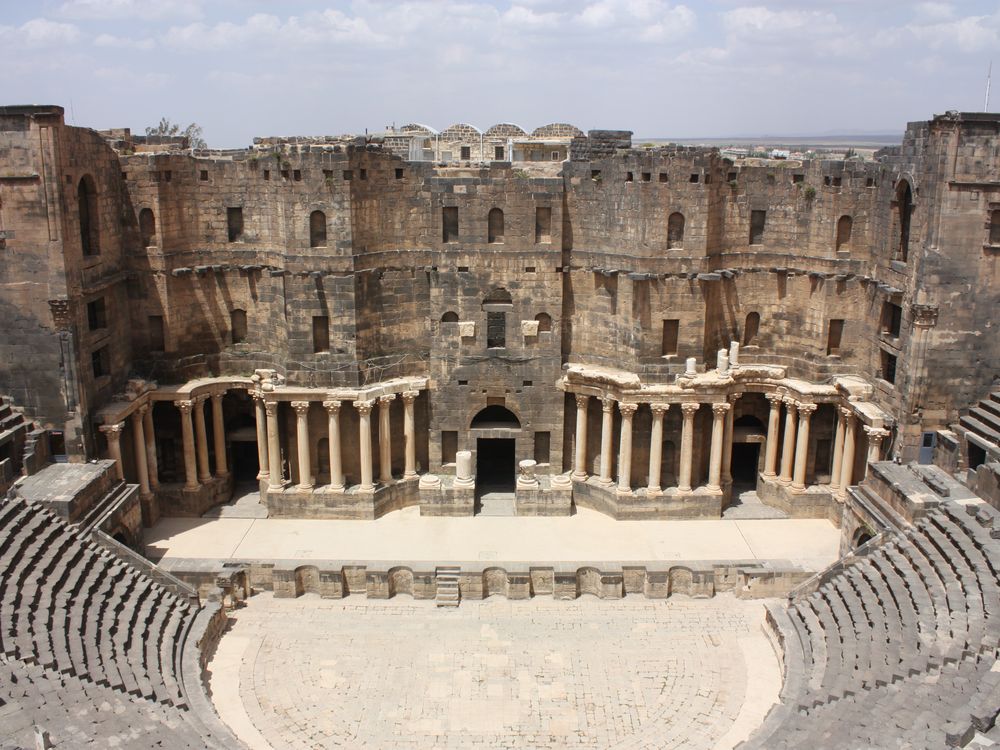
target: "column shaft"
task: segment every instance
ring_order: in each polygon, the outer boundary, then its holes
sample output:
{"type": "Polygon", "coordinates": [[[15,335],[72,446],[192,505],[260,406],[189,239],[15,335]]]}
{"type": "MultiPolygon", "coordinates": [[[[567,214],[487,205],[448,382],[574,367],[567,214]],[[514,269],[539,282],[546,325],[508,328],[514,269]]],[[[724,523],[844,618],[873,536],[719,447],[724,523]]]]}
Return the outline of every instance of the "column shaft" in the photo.
{"type": "Polygon", "coordinates": [[[835,491],[840,487],[840,477],[842,470],[842,463],[844,442],[845,424],[845,418],[838,408],[835,416],[836,420],[835,437],[831,473],[830,488],[835,491]]]}
{"type": "Polygon", "coordinates": [[[791,487],[796,491],[804,491],[805,483],[810,431],[810,419],[812,414],[817,408],[815,404],[801,404],[798,409],[798,428],[794,467],[794,474],[791,487]]]}
{"type": "Polygon", "coordinates": [[[685,403],[681,405],[682,415],[682,430],[680,452],[680,463],[678,489],[683,492],[688,492],[692,490],[693,429],[694,415],[701,405],[697,403],[685,403]]]}
{"type": "Polygon", "coordinates": [[[610,398],[603,398],[602,403],[602,432],[600,466],[600,482],[606,486],[612,483],[611,474],[612,454],[611,456],[613,437],[612,438],[614,400],[610,398]]]}
{"type": "Polygon", "coordinates": [[[374,401],[357,401],[353,403],[359,414],[359,441],[361,472],[361,482],[360,491],[365,492],[372,492],[374,488],[373,478],[371,432],[371,411],[374,405],[374,401]]]}
{"type": "Polygon", "coordinates": [[[193,401],[187,400],[174,402],[180,411],[181,415],[183,450],[186,482],[184,488],[188,490],[196,490],[198,486],[194,439],[194,430],[192,422],[193,401]]]}
{"type": "Polygon", "coordinates": [[[782,397],[777,394],[767,394],[766,398],[770,401],[770,408],[765,450],[765,463],[764,476],[774,478],[776,474],[778,451],[778,440],[782,397]]]}
{"type": "Polygon", "coordinates": [[[573,478],[579,480],[585,480],[588,474],[586,462],[587,442],[587,413],[590,396],[577,393],[575,397],[577,406],[576,417],[575,456],[573,478]]]}
{"type": "Polygon", "coordinates": [[[262,396],[256,395],[254,397],[259,470],[257,477],[258,481],[269,478],[269,457],[267,425],[267,421],[265,407],[265,403],[262,396]]]}
{"type": "Polygon", "coordinates": [[[323,402],[328,414],[328,442],[330,473],[330,485],[333,490],[344,490],[344,479],[342,465],[342,460],[339,413],[340,409],[340,401],[333,400],[323,402]]]}
{"type": "Polygon", "coordinates": [[[844,443],[842,461],[842,468],[840,480],[839,494],[842,496],[846,495],[847,489],[851,485],[856,445],[855,428],[855,416],[849,411],[845,409],[841,411],[845,417],[845,422],[844,443]]]}
{"type": "Polygon", "coordinates": [[[787,484],[791,482],[792,476],[796,434],[797,402],[791,399],[785,399],[786,412],[784,437],[782,449],[780,482],[787,484]]]}
{"type": "Polygon", "coordinates": [[[391,403],[395,396],[395,394],[381,396],[378,400],[379,404],[379,447],[380,481],[384,486],[390,484],[392,479],[391,452],[390,411],[391,403]]]}
{"type": "Polygon", "coordinates": [[[105,434],[108,444],[108,451],[110,459],[115,462],[115,473],[119,480],[124,480],[124,470],[120,442],[121,434],[124,428],[124,422],[100,427],[100,431],[105,434]]]}
{"type": "Polygon", "coordinates": [[[141,495],[150,495],[149,477],[146,454],[146,444],[143,426],[143,416],[148,407],[143,406],[131,414],[132,422],[133,446],[134,459],[141,495]]]}
{"type": "Polygon", "coordinates": [[[725,418],[725,426],[722,450],[721,483],[725,486],[729,486],[732,482],[731,467],[734,424],[735,401],[739,399],[741,394],[735,394],[729,397],[729,401],[731,408],[727,410],[725,418]]]}
{"type": "Polygon", "coordinates": [[[717,492],[721,490],[722,453],[723,449],[726,415],[732,409],[729,403],[720,404],[712,404],[713,414],[713,423],[710,456],[708,490],[717,492]]]}
{"type": "Polygon", "coordinates": [[[212,394],[213,432],[216,470],[215,475],[219,478],[224,478],[229,474],[226,450],[226,445],[223,415],[223,393],[212,394]]]}
{"type": "Polygon", "coordinates": [[[155,435],[153,423],[153,402],[150,402],[147,409],[143,413],[143,420],[146,458],[148,471],[148,477],[151,490],[156,491],[159,487],[158,463],[157,459],[155,435]]]}
{"type": "Polygon", "coordinates": [[[294,401],[290,403],[296,414],[296,447],[298,459],[299,482],[296,488],[302,491],[309,491],[314,488],[311,465],[311,454],[308,423],[309,401],[294,401]]]}
{"type": "Polygon", "coordinates": [[[636,404],[625,404],[619,403],[619,409],[621,413],[620,438],[618,468],[618,493],[631,493],[632,434],[632,420],[637,408],[636,404]]]}
{"type": "Polygon", "coordinates": [[[416,439],[414,409],[414,403],[419,394],[419,391],[407,391],[402,394],[404,406],[404,442],[405,446],[404,473],[404,479],[413,479],[417,478],[416,463],[416,439]]]}
{"type": "Polygon", "coordinates": [[[279,402],[265,402],[265,407],[267,427],[268,459],[269,470],[268,475],[268,490],[279,490],[283,487],[284,481],[281,461],[280,434],[278,420],[278,414],[279,402]]]}
{"type": "Polygon", "coordinates": [[[210,482],[212,478],[209,466],[209,460],[207,438],[207,434],[204,411],[205,396],[193,399],[194,407],[194,419],[196,436],[198,479],[202,484],[210,482]]]}
{"type": "Polygon", "coordinates": [[[661,490],[660,482],[661,476],[663,437],[663,428],[664,416],[669,406],[665,404],[651,404],[652,420],[650,439],[647,494],[658,494],[661,490]]]}

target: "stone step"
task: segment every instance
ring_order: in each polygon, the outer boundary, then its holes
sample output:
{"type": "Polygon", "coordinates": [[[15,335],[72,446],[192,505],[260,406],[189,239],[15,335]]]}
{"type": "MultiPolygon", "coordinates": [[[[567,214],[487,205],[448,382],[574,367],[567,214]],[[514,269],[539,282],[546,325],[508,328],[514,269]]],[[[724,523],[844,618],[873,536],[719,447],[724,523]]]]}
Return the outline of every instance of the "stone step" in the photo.
{"type": "Polygon", "coordinates": [[[461,570],[459,566],[440,566],[435,569],[436,589],[435,599],[437,607],[458,607],[460,602],[460,593],[459,580],[461,570]]]}
{"type": "Polygon", "coordinates": [[[970,415],[961,417],[959,421],[960,425],[969,431],[996,445],[1000,445],[1000,432],[996,431],[989,425],[983,422],[970,414],[970,415]]]}

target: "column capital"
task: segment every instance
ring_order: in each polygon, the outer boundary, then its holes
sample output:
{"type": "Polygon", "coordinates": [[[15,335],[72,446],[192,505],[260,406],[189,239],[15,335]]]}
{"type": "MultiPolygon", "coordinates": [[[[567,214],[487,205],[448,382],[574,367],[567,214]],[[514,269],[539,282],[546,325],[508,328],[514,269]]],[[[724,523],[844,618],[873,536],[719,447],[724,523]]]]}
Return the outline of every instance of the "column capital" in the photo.
{"type": "Polygon", "coordinates": [[[656,403],[651,403],[650,406],[651,411],[655,417],[661,417],[670,409],[670,404],[656,403]]]}
{"type": "Polygon", "coordinates": [[[601,398],[602,408],[603,413],[611,413],[613,410],[616,402],[613,398],[605,396],[601,398]]]}
{"type": "Polygon", "coordinates": [[[716,417],[724,416],[731,408],[731,404],[727,403],[713,403],[712,408],[713,412],[716,417]]]}
{"type": "Polygon", "coordinates": [[[589,405],[590,396],[586,394],[581,394],[578,393],[574,394],[576,402],[578,408],[585,408],[589,405]]]}
{"type": "Polygon", "coordinates": [[[378,397],[379,404],[383,406],[387,406],[396,398],[396,394],[386,394],[378,397]]]}
{"type": "Polygon", "coordinates": [[[277,416],[278,406],[279,402],[273,401],[264,401],[265,412],[268,417],[273,417],[277,416]]]}
{"type": "Polygon", "coordinates": [[[322,402],[324,407],[328,412],[331,416],[338,414],[341,406],[341,401],[337,400],[326,400],[322,402]]]}
{"type": "Polygon", "coordinates": [[[807,417],[816,411],[818,405],[814,403],[800,403],[798,406],[798,412],[800,416],[805,416],[807,417]]]}
{"type": "Polygon", "coordinates": [[[784,399],[784,397],[782,394],[775,392],[765,394],[765,398],[770,402],[771,402],[772,408],[778,408],[784,399]]]}
{"type": "Polygon", "coordinates": [[[222,391],[218,392],[214,392],[209,394],[210,398],[214,401],[221,401],[225,394],[225,392],[222,391]]]}
{"type": "Polygon", "coordinates": [[[890,430],[879,427],[876,427],[868,425],[863,425],[864,432],[872,439],[882,440],[891,434],[890,430]]]}
{"type": "Polygon", "coordinates": [[[729,404],[735,404],[744,394],[742,391],[737,393],[732,393],[727,396],[727,400],[729,404]]]}
{"type": "Polygon", "coordinates": [[[785,396],[782,400],[786,407],[790,410],[797,410],[800,406],[799,402],[795,399],[789,396],[785,396]]]}
{"type": "Polygon", "coordinates": [[[145,415],[149,409],[150,405],[146,403],[139,405],[133,412],[131,416],[141,419],[145,417],[145,415]]]}
{"type": "Polygon", "coordinates": [[[192,396],[191,401],[196,404],[202,403],[208,400],[210,394],[204,393],[206,394],[201,394],[192,396]]]}
{"type": "Polygon", "coordinates": [[[183,413],[189,413],[192,409],[194,404],[192,400],[177,400],[173,402],[175,406],[183,413]]]}
{"type": "Polygon", "coordinates": [[[619,403],[618,406],[619,410],[623,417],[630,418],[634,415],[638,408],[638,404],[624,403],[619,403]]]}
{"type": "Polygon", "coordinates": [[[119,438],[125,426],[125,422],[119,422],[119,423],[100,425],[99,430],[107,435],[109,440],[117,441],[119,438]]]}
{"type": "Polygon", "coordinates": [[[692,402],[686,402],[681,404],[681,410],[685,418],[686,417],[690,417],[701,408],[701,403],[692,402]]]}
{"type": "Polygon", "coordinates": [[[310,405],[310,401],[292,401],[291,406],[295,411],[297,415],[305,415],[308,411],[310,405]]]}
{"type": "Polygon", "coordinates": [[[401,398],[405,404],[410,404],[414,403],[420,392],[415,390],[411,390],[409,391],[405,391],[400,394],[401,398]]]}
{"type": "Polygon", "coordinates": [[[852,409],[845,407],[840,407],[840,413],[842,417],[846,420],[850,420],[854,415],[854,413],[852,409]]]}
{"type": "Polygon", "coordinates": [[[362,416],[369,416],[375,403],[375,400],[361,400],[353,402],[353,405],[362,416]]]}

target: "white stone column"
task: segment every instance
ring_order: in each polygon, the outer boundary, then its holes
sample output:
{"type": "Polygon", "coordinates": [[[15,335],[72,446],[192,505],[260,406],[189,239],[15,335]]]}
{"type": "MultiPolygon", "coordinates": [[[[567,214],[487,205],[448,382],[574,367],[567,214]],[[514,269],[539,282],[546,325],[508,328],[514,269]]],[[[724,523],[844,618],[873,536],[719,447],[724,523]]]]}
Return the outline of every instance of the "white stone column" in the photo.
{"type": "Polygon", "coordinates": [[[379,445],[380,483],[388,486],[392,480],[391,453],[390,412],[391,402],[396,398],[395,394],[388,394],[379,397],[379,445]]]}
{"type": "Polygon", "coordinates": [[[799,492],[804,491],[806,474],[809,440],[811,415],[816,411],[817,405],[804,403],[798,406],[798,426],[794,465],[794,473],[791,486],[794,491],[799,492]]]}
{"type": "Polygon", "coordinates": [[[618,493],[625,494],[631,494],[632,433],[632,421],[637,408],[636,404],[619,403],[618,407],[621,414],[620,437],[618,467],[618,493]]]}
{"type": "Polygon", "coordinates": [[[693,436],[693,425],[695,412],[700,408],[701,403],[681,403],[682,419],[682,430],[680,452],[680,463],[678,489],[683,492],[689,492],[692,488],[693,436]]]}
{"type": "Polygon", "coordinates": [[[341,402],[337,400],[327,400],[322,403],[328,413],[328,443],[330,474],[330,487],[334,490],[343,490],[345,485],[343,476],[339,413],[340,413],[341,402]]]}
{"type": "Polygon", "coordinates": [[[362,400],[353,402],[359,416],[359,441],[361,472],[361,481],[360,492],[373,492],[374,488],[373,477],[371,429],[371,413],[375,400],[362,400]]]}
{"type": "Polygon", "coordinates": [[[883,440],[891,434],[889,430],[883,428],[866,425],[862,428],[868,437],[868,451],[867,462],[877,462],[881,460],[881,451],[883,440]]]}
{"type": "Polygon", "coordinates": [[[414,402],[419,395],[419,391],[404,391],[401,395],[404,406],[404,476],[404,480],[417,479],[416,462],[416,440],[414,410],[414,402]]]}
{"type": "Polygon", "coordinates": [[[611,472],[612,455],[611,454],[613,438],[612,434],[613,424],[613,412],[615,401],[606,396],[602,401],[602,431],[600,465],[600,484],[607,485],[612,485],[611,472]]]}
{"type": "Polygon", "coordinates": [[[296,414],[296,447],[298,459],[299,482],[296,489],[303,491],[310,491],[314,487],[311,468],[311,454],[309,436],[308,417],[310,402],[306,401],[292,401],[291,405],[296,414]]]}
{"type": "Polygon", "coordinates": [[[786,409],[784,436],[782,448],[780,483],[789,484],[792,478],[793,464],[796,440],[797,402],[793,399],[785,397],[784,402],[786,409]]]}
{"type": "Polygon", "coordinates": [[[845,418],[841,409],[838,408],[835,414],[836,420],[835,437],[831,473],[830,488],[835,491],[839,489],[840,485],[840,477],[842,470],[842,464],[844,443],[845,425],[845,418]]]}
{"type": "Polygon", "coordinates": [[[267,433],[267,423],[264,398],[260,395],[254,395],[253,398],[255,406],[256,430],[258,454],[259,470],[257,477],[258,481],[269,478],[269,453],[267,433]]]}
{"type": "Polygon", "coordinates": [[[844,447],[843,446],[842,467],[839,491],[840,496],[845,496],[848,488],[852,482],[852,478],[856,444],[855,427],[856,421],[852,411],[845,408],[841,410],[845,418],[844,447]]]}
{"type": "Polygon", "coordinates": [[[575,462],[572,478],[581,481],[586,480],[588,474],[586,462],[587,444],[587,415],[590,396],[582,394],[575,394],[577,408],[576,417],[575,462]]]}
{"type": "Polygon", "coordinates": [[[148,405],[141,405],[131,415],[132,422],[133,450],[138,480],[141,494],[147,497],[151,494],[150,490],[143,422],[144,415],[148,409],[148,405]]]}
{"type": "Polygon", "coordinates": [[[765,461],[764,476],[771,478],[776,476],[778,449],[778,440],[780,420],[780,412],[783,397],[777,393],[768,393],[765,397],[770,403],[770,408],[765,450],[765,461]]]}
{"type": "Polygon", "coordinates": [[[471,451],[456,451],[456,473],[454,483],[454,487],[470,488],[475,486],[475,479],[472,472],[472,455],[471,451]]]}
{"type": "Polygon", "coordinates": [[[194,440],[194,431],[192,420],[193,401],[189,400],[179,400],[174,402],[175,406],[179,409],[181,416],[183,451],[186,478],[184,489],[189,490],[197,489],[198,485],[194,440]]]}
{"type": "Polygon", "coordinates": [[[727,403],[716,403],[712,405],[713,417],[713,424],[711,440],[709,475],[707,490],[715,492],[721,491],[722,452],[723,448],[726,416],[731,410],[731,405],[727,403]]]}
{"type": "Polygon", "coordinates": [[[148,471],[148,477],[151,491],[157,491],[160,485],[158,471],[158,465],[156,449],[155,433],[153,423],[153,414],[154,402],[149,402],[146,409],[143,412],[143,421],[146,459],[148,471]]]}
{"type": "Polygon", "coordinates": [[[652,422],[650,438],[649,459],[647,494],[652,495],[660,494],[661,490],[660,482],[661,476],[663,437],[663,426],[665,414],[669,408],[669,404],[655,404],[650,404],[652,415],[652,422]]]}
{"type": "Polygon", "coordinates": [[[733,394],[728,397],[728,402],[732,407],[727,411],[725,419],[725,427],[722,451],[721,481],[723,486],[729,486],[732,482],[731,467],[734,424],[735,402],[740,398],[742,394],[733,394]]]}
{"type": "Polygon", "coordinates": [[[216,465],[215,477],[224,478],[229,475],[227,460],[225,434],[223,415],[223,393],[215,393],[211,394],[213,421],[213,434],[216,465]]]}
{"type": "Polygon", "coordinates": [[[204,410],[204,403],[208,396],[200,396],[193,399],[194,409],[194,421],[196,437],[198,476],[199,483],[208,484],[212,478],[209,466],[207,435],[204,410]]]}
{"type": "Polygon", "coordinates": [[[269,490],[280,490],[284,484],[281,461],[280,438],[278,419],[279,402],[267,401],[265,405],[267,428],[268,456],[269,469],[268,484],[269,490]]]}
{"type": "Polygon", "coordinates": [[[100,426],[99,430],[105,434],[107,440],[109,457],[115,462],[115,473],[119,480],[124,480],[124,475],[120,442],[121,434],[124,428],[124,422],[113,424],[100,426]]]}

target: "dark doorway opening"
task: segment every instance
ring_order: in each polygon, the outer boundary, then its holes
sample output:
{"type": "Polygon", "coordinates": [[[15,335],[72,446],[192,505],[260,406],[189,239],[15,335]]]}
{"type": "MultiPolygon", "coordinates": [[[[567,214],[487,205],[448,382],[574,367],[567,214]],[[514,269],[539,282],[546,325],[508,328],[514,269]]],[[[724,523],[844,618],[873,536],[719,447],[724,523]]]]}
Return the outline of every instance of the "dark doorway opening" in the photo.
{"type": "Polygon", "coordinates": [[[854,550],[859,548],[873,539],[873,535],[865,530],[861,530],[857,535],[854,546],[854,550]]]}
{"type": "Polygon", "coordinates": [[[260,469],[258,451],[256,442],[244,441],[235,441],[230,443],[232,455],[232,469],[235,481],[239,483],[255,483],[260,469]]]}
{"type": "Polygon", "coordinates": [[[760,443],[735,443],[732,445],[731,472],[734,486],[756,487],[760,447],[760,443]]]}
{"type": "Polygon", "coordinates": [[[500,492],[515,492],[515,442],[513,438],[506,439],[478,438],[477,446],[476,483],[480,493],[487,491],[500,492]]]}
{"type": "Polygon", "coordinates": [[[968,444],[968,465],[970,470],[976,469],[986,461],[986,450],[970,441],[968,444]]]}

